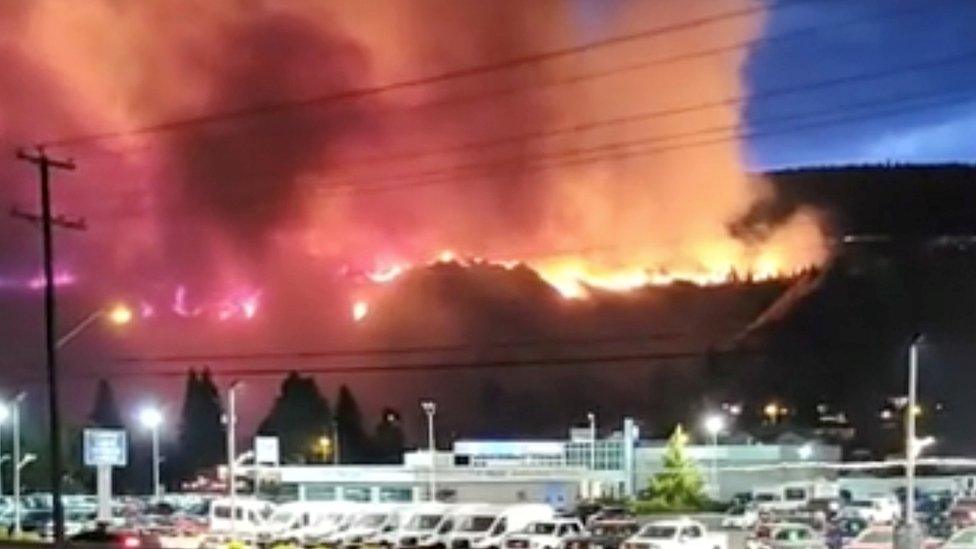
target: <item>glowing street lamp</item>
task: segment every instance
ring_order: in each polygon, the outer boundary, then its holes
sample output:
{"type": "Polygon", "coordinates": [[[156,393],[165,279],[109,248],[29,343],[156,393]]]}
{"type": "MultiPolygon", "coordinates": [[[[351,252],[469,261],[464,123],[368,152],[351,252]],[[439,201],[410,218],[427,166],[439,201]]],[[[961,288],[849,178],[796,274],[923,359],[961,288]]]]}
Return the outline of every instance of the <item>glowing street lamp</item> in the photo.
{"type": "Polygon", "coordinates": [[[159,434],[159,429],[164,420],[162,412],[155,407],[147,406],[142,409],[139,413],[139,420],[142,426],[150,430],[152,438],[152,456],[153,478],[153,495],[156,500],[159,500],[161,496],[160,467],[159,434]]]}
{"type": "Polygon", "coordinates": [[[115,325],[124,325],[130,323],[133,318],[133,313],[131,309],[124,304],[119,303],[110,307],[99,309],[91,313],[62,336],[58,340],[56,344],[58,349],[62,348],[79,335],[91,325],[98,320],[105,317],[109,322],[115,325]]]}
{"type": "Polygon", "coordinates": [[[718,460],[718,435],[725,429],[726,423],[725,419],[722,415],[716,414],[710,414],[704,419],[703,424],[705,430],[711,437],[712,456],[711,465],[711,484],[715,492],[716,498],[719,494],[718,477],[718,470],[717,466],[718,460]]]}

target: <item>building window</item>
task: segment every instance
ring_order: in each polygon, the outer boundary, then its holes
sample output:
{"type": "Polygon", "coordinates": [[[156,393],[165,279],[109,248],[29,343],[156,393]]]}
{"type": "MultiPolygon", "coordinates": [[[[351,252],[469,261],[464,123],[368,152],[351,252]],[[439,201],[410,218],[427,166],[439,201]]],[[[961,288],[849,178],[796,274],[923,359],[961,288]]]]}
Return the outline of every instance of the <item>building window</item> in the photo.
{"type": "Polygon", "coordinates": [[[311,501],[331,501],[336,499],[336,489],[334,486],[323,484],[306,484],[305,486],[304,495],[305,499],[311,501]]]}
{"type": "Polygon", "coordinates": [[[381,487],[379,494],[379,502],[408,502],[412,501],[412,490],[408,488],[381,487]]]}
{"type": "Polygon", "coordinates": [[[371,500],[370,487],[344,487],[342,491],[342,498],[344,501],[363,502],[368,502],[371,500]]]}

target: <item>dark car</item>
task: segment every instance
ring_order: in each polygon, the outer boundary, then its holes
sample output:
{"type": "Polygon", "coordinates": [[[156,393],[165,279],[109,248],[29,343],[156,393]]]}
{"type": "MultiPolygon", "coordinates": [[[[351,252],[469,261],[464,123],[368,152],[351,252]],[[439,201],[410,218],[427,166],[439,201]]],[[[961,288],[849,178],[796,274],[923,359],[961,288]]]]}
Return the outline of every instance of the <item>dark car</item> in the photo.
{"type": "Polygon", "coordinates": [[[564,549],[618,549],[624,540],[633,535],[640,529],[639,525],[636,521],[627,519],[596,520],[590,524],[587,533],[583,535],[567,539],[564,544],[564,549]]]}
{"type": "MultiPolygon", "coordinates": [[[[35,509],[31,510],[22,511],[21,516],[21,531],[25,533],[35,533],[42,536],[48,524],[53,521],[53,514],[51,510],[39,510],[35,509]]],[[[11,523],[8,529],[8,534],[12,535],[14,527],[11,523]]]]}
{"type": "Polygon", "coordinates": [[[82,532],[71,537],[69,541],[87,545],[103,545],[107,547],[114,547],[132,549],[158,549],[162,547],[158,537],[131,532],[110,530],[100,525],[94,529],[82,532]]]}
{"type": "Polygon", "coordinates": [[[599,509],[599,510],[587,517],[584,524],[591,525],[600,522],[608,521],[627,520],[633,518],[633,513],[625,507],[615,506],[606,506],[599,509]]]}

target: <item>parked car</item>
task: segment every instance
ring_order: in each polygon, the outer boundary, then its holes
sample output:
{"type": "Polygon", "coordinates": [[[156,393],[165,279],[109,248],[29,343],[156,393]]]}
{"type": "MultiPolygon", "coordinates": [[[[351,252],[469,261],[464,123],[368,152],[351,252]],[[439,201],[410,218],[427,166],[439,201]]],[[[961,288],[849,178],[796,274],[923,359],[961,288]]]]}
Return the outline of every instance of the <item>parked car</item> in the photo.
{"type": "Polygon", "coordinates": [[[721,527],[725,529],[749,530],[754,528],[759,521],[759,512],[755,507],[739,506],[734,506],[728,510],[721,520],[721,527]]]}
{"type": "Polygon", "coordinates": [[[587,529],[587,533],[580,536],[568,538],[564,543],[564,549],[619,549],[624,540],[636,534],[640,528],[639,524],[633,519],[615,519],[613,520],[605,520],[592,523],[587,529]]]}
{"type": "Polygon", "coordinates": [[[872,524],[893,524],[900,518],[901,512],[901,507],[897,500],[892,497],[876,497],[878,498],[859,499],[853,500],[846,504],[840,513],[845,516],[851,516],[860,518],[872,524]]]}
{"type": "MultiPolygon", "coordinates": [[[[894,528],[891,526],[871,526],[863,531],[847,545],[846,549],[891,549],[894,545],[894,528]]],[[[922,544],[923,549],[935,549],[941,546],[941,541],[931,538],[925,538],[922,544]]]]}
{"type": "Polygon", "coordinates": [[[976,549],[976,527],[970,527],[958,531],[950,537],[942,547],[945,549],[976,549]]]}
{"type": "Polygon", "coordinates": [[[154,535],[141,534],[136,532],[122,531],[114,531],[101,526],[81,532],[69,537],[69,541],[76,543],[97,545],[108,548],[137,549],[153,549],[162,548],[159,538],[154,535]]]}
{"type": "Polygon", "coordinates": [[[956,499],[948,510],[949,518],[954,527],[958,529],[976,526],[976,498],[970,497],[964,497],[956,499]]]}
{"type": "Polygon", "coordinates": [[[443,549],[446,545],[446,536],[454,529],[454,510],[465,510],[464,506],[456,506],[434,503],[415,505],[410,511],[409,516],[396,534],[395,547],[402,549],[419,547],[443,549]]]}
{"type": "Polygon", "coordinates": [[[626,540],[622,547],[624,549],[725,549],[727,545],[727,540],[725,536],[720,534],[710,534],[702,523],[686,518],[681,519],[658,521],[652,522],[646,525],[636,534],[626,540]]]}
{"type": "Polygon", "coordinates": [[[777,523],[770,526],[769,535],[759,539],[749,539],[746,543],[747,549],[827,549],[826,541],[813,528],[806,524],[792,523],[777,523]]]}
{"type": "Polygon", "coordinates": [[[544,504],[518,504],[507,506],[483,506],[470,508],[456,516],[454,529],[449,536],[451,549],[498,549],[502,547],[508,535],[523,531],[529,523],[550,520],[555,516],[553,508],[544,504]]]}
{"type": "Polygon", "coordinates": [[[587,526],[599,522],[614,520],[624,520],[633,518],[634,514],[626,507],[614,506],[606,506],[589,515],[585,520],[581,518],[587,526]]]}
{"type": "Polygon", "coordinates": [[[508,549],[559,549],[563,547],[565,541],[572,538],[576,538],[584,534],[585,530],[581,522],[575,518],[556,518],[550,520],[533,522],[527,525],[523,531],[510,534],[505,538],[504,547],[508,549]]]}

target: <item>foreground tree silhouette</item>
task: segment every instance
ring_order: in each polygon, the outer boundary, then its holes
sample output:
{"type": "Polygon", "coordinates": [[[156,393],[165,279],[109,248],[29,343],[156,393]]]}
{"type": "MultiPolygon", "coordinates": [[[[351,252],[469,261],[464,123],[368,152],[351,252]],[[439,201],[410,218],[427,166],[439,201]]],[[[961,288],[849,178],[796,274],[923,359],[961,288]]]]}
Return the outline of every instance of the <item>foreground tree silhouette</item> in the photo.
{"type": "Polygon", "coordinates": [[[111,384],[106,379],[101,379],[98,384],[93,409],[89,417],[92,426],[103,428],[123,428],[124,424],[111,384]]]}
{"type": "Polygon", "coordinates": [[[258,429],[258,434],[275,436],[279,438],[280,458],[285,463],[306,463],[323,457],[320,449],[315,446],[321,437],[331,437],[332,417],[326,400],[321,394],[313,378],[300,376],[297,372],[290,372],[282,382],[279,395],[267,417],[263,420],[258,429]]]}

